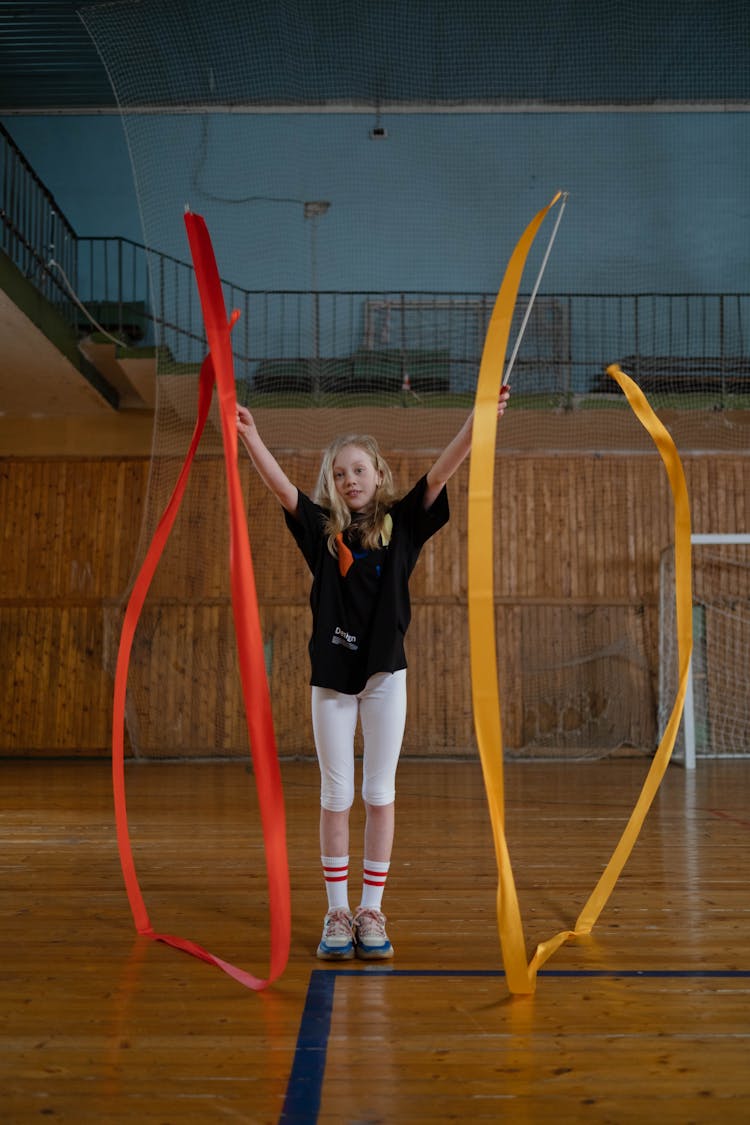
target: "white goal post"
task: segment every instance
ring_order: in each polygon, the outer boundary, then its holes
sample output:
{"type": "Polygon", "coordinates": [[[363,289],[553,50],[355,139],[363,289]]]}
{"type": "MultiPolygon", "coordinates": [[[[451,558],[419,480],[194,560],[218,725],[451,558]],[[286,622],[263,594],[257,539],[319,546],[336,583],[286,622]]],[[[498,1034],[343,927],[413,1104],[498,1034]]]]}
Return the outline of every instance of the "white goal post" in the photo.
{"type": "MultiPolygon", "coordinates": [[[[695,676],[696,651],[694,643],[693,654],[691,658],[685,703],[683,728],[684,734],[684,767],[689,770],[695,769],[697,756],[696,747],[697,740],[695,676]]],[[[691,534],[691,544],[697,546],[726,546],[743,545],[750,546],[750,534],[738,533],[734,534],[691,534]]],[[[660,637],[660,648],[661,680],[663,685],[665,671],[662,663],[668,658],[665,653],[666,641],[660,637]]],[[[750,606],[750,592],[745,581],[739,595],[739,601],[750,606]]],[[[746,666],[735,669],[738,675],[747,678],[750,668],[746,666]]],[[[662,607],[662,629],[665,625],[664,615],[662,607]]],[[[716,756],[727,756],[719,752],[716,756]]]]}

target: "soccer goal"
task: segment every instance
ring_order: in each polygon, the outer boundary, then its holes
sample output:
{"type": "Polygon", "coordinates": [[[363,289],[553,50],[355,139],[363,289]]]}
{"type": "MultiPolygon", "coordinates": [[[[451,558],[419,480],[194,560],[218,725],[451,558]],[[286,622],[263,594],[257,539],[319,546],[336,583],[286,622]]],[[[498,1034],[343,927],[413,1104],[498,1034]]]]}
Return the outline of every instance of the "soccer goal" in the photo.
{"type": "MultiPolygon", "coordinates": [[[[683,720],[675,747],[675,756],[682,759],[687,770],[695,768],[697,758],[750,758],[750,694],[748,690],[748,675],[750,671],[750,534],[693,534],[691,538],[693,557],[693,650],[683,720]]],[[[659,728],[662,732],[669,717],[677,685],[677,645],[674,594],[674,553],[670,547],[662,554],[660,578],[659,728]]]]}

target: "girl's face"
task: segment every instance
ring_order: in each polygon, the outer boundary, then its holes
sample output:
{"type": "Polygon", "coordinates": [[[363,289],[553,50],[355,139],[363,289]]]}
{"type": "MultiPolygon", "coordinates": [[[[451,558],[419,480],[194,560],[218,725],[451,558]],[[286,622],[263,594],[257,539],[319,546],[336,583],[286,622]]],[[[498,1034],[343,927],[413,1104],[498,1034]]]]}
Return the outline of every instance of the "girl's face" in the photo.
{"type": "Polygon", "coordinates": [[[333,464],[333,479],[336,490],[352,512],[363,512],[373,503],[378,486],[382,483],[382,475],[375,467],[369,454],[359,446],[345,446],[337,455],[333,464]]]}

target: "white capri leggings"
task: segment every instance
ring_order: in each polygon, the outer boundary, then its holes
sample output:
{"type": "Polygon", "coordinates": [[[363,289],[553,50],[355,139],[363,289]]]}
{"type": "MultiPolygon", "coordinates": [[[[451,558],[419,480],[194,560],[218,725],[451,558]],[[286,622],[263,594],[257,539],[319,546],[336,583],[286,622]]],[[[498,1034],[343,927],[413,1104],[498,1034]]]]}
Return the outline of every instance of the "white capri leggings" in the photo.
{"type": "Polygon", "coordinates": [[[350,809],[354,800],[354,740],[358,717],[361,721],[364,743],[362,796],[364,801],[373,805],[387,805],[395,801],[395,776],[404,732],[406,715],[406,668],[392,673],[379,673],[370,677],[361,693],[350,695],[320,687],[312,686],[312,718],[315,743],[321,774],[321,806],[327,810],[336,812],[350,809]]]}

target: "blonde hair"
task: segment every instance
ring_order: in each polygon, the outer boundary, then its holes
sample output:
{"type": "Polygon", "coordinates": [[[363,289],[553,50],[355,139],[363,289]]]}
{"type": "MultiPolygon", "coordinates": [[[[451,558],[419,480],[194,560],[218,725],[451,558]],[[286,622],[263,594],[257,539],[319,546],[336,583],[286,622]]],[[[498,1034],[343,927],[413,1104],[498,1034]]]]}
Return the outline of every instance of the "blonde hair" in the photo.
{"type": "Polygon", "coordinates": [[[357,523],[361,544],[369,550],[377,549],[381,544],[381,536],[389,510],[397,498],[391,471],[381,453],[376,439],[369,435],[349,435],[336,437],[324,452],[314,493],[314,501],[327,510],[328,516],[325,526],[328,542],[328,548],[332,555],[337,556],[336,537],[352,525],[351,512],[343,499],[336,490],[333,471],[336,458],[346,447],[355,447],[365,452],[381,479],[376,491],[374,506],[357,523]]]}

